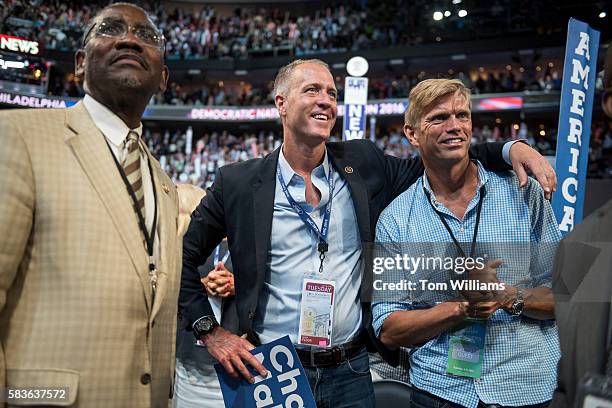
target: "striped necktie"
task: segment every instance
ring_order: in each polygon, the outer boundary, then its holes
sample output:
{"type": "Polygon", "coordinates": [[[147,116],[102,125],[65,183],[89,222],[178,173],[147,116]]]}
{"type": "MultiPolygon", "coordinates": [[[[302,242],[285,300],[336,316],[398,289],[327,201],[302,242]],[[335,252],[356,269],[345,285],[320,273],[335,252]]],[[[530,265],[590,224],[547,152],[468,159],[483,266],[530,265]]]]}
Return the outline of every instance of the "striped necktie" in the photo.
{"type": "Polygon", "coordinates": [[[141,173],[140,160],[139,135],[135,131],[130,131],[125,142],[125,149],[127,150],[122,165],[123,169],[137,200],[137,209],[144,217],[144,193],[141,173]]]}

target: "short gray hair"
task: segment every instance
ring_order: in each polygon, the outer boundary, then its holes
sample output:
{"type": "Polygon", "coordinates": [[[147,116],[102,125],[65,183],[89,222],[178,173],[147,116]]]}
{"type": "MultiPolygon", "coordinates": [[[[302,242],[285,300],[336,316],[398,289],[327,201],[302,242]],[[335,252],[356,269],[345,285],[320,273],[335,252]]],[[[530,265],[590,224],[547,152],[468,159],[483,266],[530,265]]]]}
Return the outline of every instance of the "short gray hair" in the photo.
{"type": "Polygon", "coordinates": [[[329,65],[323,61],[319,59],[297,59],[286,65],[281,67],[274,81],[273,93],[272,94],[274,98],[278,95],[286,95],[289,91],[289,84],[293,74],[294,69],[302,64],[309,63],[317,64],[322,66],[329,70],[329,65]]]}

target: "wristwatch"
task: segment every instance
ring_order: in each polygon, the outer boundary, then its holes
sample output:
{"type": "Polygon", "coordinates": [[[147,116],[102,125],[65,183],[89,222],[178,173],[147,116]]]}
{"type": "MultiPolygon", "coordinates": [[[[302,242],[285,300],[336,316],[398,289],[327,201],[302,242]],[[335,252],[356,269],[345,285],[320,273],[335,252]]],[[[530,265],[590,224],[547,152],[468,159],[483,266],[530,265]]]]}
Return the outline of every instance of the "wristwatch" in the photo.
{"type": "Polygon", "coordinates": [[[202,339],[202,337],[212,332],[219,324],[213,314],[208,316],[205,316],[196,321],[193,325],[193,330],[195,338],[198,340],[202,339]]]}
{"type": "Polygon", "coordinates": [[[519,316],[522,314],[524,307],[524,299],[523,292],[521,289],[517,289],[516,299],[511,306],[509,310],[510,314],[514,316],[519,316]]]}

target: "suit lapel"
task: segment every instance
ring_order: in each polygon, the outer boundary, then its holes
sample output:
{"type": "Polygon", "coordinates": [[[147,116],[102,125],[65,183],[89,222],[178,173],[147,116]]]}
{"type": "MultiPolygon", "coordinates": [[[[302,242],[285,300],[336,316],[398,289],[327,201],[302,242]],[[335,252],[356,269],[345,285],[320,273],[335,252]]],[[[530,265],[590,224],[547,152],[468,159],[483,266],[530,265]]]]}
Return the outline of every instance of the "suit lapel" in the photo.
{"type": "MultiPolygon", "coordinates": [[[[352,200],[354,206],[360,233],[361,242],[371,242],[372,240],[370,225],[369,201],[366,187],[360,174],[358,169],[352,166],[349,160],[345,159],[343,150],[336,148],[332,149],[328,147],[327,151],[335,169],[348,183],[350,187],[352,200]]],[[[340,147],[338,145],[334,147],[340,147]]]]}
{"type": "Polygon", "coordinates": [[[111,152],[103,136],[91,119],[81,101],[73,107],[66,110],[66,124],[68,128],[66,142],[70,147],[105,207],[112,220],[114,225],[118,232],[142,284],[147,306],[151,311],[151,290],[149,278],[147,272],[147,258],[143,243],[143,239],[135,217],[132,203],[114,162],[111,152]]]}
{"type": "Polygon", "coordinates": [[[174,203],[172,199],[171,190],[175,186],[167,184],[165,175],[150,153],[147,148],[147,154],[149,158],[149,164],[153,178],[153,184],[156,194],[156,198],[158,222],[157,230],[159,242],[159,263],[158,268],[161,272],[158,276],[157,288],[156,295],[151,316],[151,319],[154,319],[159,310],[167,291],[167,286],[168,280],[172,271],[170,270],[173,266],[169,261],[175,257],[176,246],[175,248],[176,236],[177,232],[176,225],[176,217],[178,213],[174,203]]]}
{"type": "Polygon", "coordinates": [[[280,149],[280,147],[264,160],[263,166],[257,178],[252,185],[254,220],[254,234],[256,250],[256,262],[258,278],[257,282],[263,282],[265,275],[265,267],[270,247],[270,242],[274,205],[274,201],[276,181],[276,171],[280,149]]]}

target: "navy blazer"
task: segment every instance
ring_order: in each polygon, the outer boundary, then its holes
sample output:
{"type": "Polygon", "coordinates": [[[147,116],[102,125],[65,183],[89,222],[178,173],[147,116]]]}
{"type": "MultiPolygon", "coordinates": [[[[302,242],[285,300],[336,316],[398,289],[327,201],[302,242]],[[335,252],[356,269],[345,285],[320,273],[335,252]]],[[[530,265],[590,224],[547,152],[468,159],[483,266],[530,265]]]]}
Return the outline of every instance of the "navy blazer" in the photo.
{"type": "MultiPolygon", "coordinates": [[[[183,243],[183,266],[179,304],[182,316],[191,324],[202,316],[214,314],[203,292],[197,269],[212,252],[218,243],[227,235],[234,268],[236,297],[240,333],[246,333],[249,340],[257,345],[260,341],[252,328],[260,293],[270,264],[269,257],[279,148],[264,158],[258,158],[221,167],[217,173],[214,184],[194,212],[183,243]]],[[[366,140],[355,140],[346,142],[327,142],[328,155],[334,168],[349,184],[364,250],[373,241],[378,217],[388,204],[417,180],[424,173],[421,158],[401,159],[386,155],[371,142],[366,140]]],[[[397,366],[397,353],[388,351],[375,337],[372,329],[369,299],[372,277],[368,274],[362,278],[361,292],[363,304],[363,324],[369,335],[368,350],[377,351],[390,363],[397,366]]],[[[496,171],[507,170],[511,168],[502,158],[503,142],[476,145],[471,148],[470,154],[480,160],[484,167],[496,171]]],[[[369,262],[369,251],[364,251],[364,261],[369,262]]]]}

